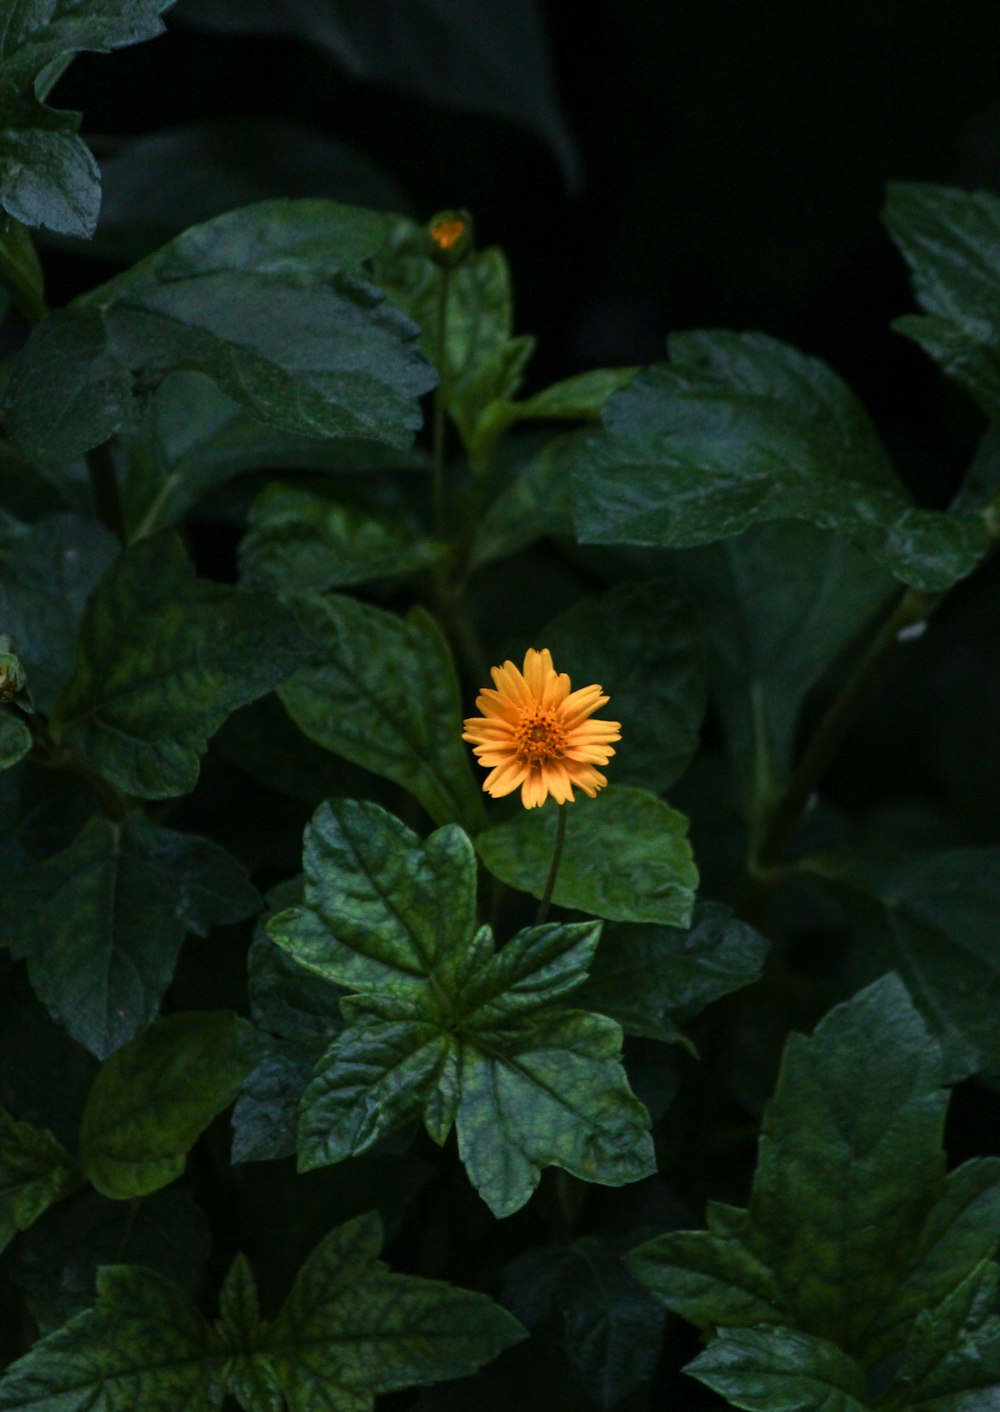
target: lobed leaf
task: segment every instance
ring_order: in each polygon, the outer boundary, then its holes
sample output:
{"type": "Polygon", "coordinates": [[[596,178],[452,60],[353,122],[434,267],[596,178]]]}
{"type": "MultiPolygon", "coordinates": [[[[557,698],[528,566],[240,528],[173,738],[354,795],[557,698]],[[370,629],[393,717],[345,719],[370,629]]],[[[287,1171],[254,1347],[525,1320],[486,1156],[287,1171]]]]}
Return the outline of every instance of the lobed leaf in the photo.
{"type": "Polygon", "coordinates": [[[8,1245],[18,1231],[26,1230],[54,1202],[71,1190],[78,1180],[76,1169],[68,1154],[52,1133],[18,1121],[4,1108],[0,1108],[0,1252],[8,1245]]]}

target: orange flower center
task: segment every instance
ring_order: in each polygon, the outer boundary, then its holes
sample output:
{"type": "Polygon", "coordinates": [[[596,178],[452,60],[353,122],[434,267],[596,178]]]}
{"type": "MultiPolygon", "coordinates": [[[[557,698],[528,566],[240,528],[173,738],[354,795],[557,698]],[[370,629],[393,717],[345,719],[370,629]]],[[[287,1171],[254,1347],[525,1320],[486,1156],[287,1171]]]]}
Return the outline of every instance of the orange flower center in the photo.
{"type": "Polygon", "coordinates": [[[534,764],[544,760],[560,757],[565,752],[566,734],[564,727],[553,712],[537,707],[534,714],[520,723],[514,732],[514,744],[518,760],[523,763],[534,764]]]}

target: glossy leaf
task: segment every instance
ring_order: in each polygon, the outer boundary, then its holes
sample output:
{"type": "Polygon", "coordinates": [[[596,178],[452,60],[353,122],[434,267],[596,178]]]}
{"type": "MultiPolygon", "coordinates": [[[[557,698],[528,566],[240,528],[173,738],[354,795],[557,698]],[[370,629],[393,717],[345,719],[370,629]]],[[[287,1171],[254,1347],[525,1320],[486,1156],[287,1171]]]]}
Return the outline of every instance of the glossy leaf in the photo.
{"type": "Polygon", "coordinates": [[[759,979],[770,942],[721,904],[708,902],[697,906],[690,930],[652,925],[606,925],[587,982],[578,996],[580,1002],[617,1020],[627,1032],[670,1042],[682,1039],[679,1024],[699,1013],[708,1004],[759,979]]]}
{"type": "Polygon", "coordinates": [[[242,868],[217,843],[156,827],[135,816],[121,825],[95,816],[67,849],[14,875],[5,885],[6,939],[14,956],[27,959],[32,985],[55,1017],[86,1047],[102,1058],[138,1033],[153,1019],[174,971],[178,950],[188,930],[204,936],[214,926],[240,920],[256,909],[260,900],[242,868]]]}
{"type": "Polygon", "coordinates": [[[456,820],[474,831],[484,818],[481,790],[473,777],[466,749],[461,741],[461,708],[458,685],[448,645],[435,621],[421,609],[413,609],[405,619],[341,595],[310,599],[306,622],[317,646],[316,663],[301,670],[278,693],[288,712],[307,736],[321,745],[411,791],[438,824],[456,820]]]}
{"type": "Polygon", "coordinates": [[[828,1341],[790,1328],[727,1330],[684,1370],[726,1398],[730,1405],[752,1412],[869,1412],[864,1373],[855,1361],[828,1341]]]}
{"type": "Polygon", "coordinates": [[[834,1344],[869,1370],[904,1346],[914,1318],[928,1298],[945,1299],[997,1242],[1000,1168],[962,1167],[946,1183],[941,1143],[947,1096],[941,1085],[940,1054],[897,976],[888,976],[828,1014],[809,1039],[793,1034],[787,1042],[776,1092],[766,1111],[749,1211],[714,1205],[706,1232],[671,1232],[641,1246],[630,1258],[631,1268],[663,1303],[706,1329],[780,1325],[834,1344]]]}
{"type": "Polygon", "coordinates": [[[95,1079],[83,1113],[80,1138],[81,1166],[98,1192],[119,1200],[146,1195],[170,1183],[183,1171],[188,1151],[213,1117],[231,1104],[253,1061],[253,1032],[248,1022],[225,1012],[177,1013],[156,1021],[151,1028],[107,1059],[95,1079]]]}
{"type": "Polygon", "coordinates": [[[801,711],[811,689],[888,605],[899,589],[887,571],[843,539],[804,523],[762,524],[730,540],[680,556],[680,579],[701,610],[706,632],[714,707],[721,721],[749,819],[758,830],[789,780],[801,711]]]}
{"type": "Polygon", "coordinates": [[[0,204],[10,215],[29,226],[43,226],[64,234],[88,236],[93,232],[100,200],[99,174],[92,154],[76,134],[80,116],[47,108],[40,99],[44,90],[43,73],[49,66],[82,51],[106,52],[156,36],[164,29],[159,17],[172,0],[130,0],[113,6],[105,0],[87,0],[71,5],[54,6],[46,0],[23,0],[13,8],[4,25],[0,82],[0,204]]]}
{"type": "Polygon", "coordinates": [[[268,0],[183,0],[177,16],[192,23],[227,32],[290,33],[320,46],[354,77],[403,89],[435,104],[494,115],[534,131],[551,145],[568,175],[576,174],[578,158],[556,102],[547,62],[544,32],[533,0],[484,4],[474,15],[454,0],[422,0],[392,14],[390,23],[362,4],[323,0],[304,6],[284,0],[277,7],[268,0]]]}
{"type": "Polygon", "coordinates": [[[682,774],[696,752],[707,696],[702,630],[692,608],[668,582],[650,581],[618,586],[600,598],[585,599],[541,629],[537,640],[551,649],[555,662],[570,674],[574,684],[600,682],[612,698],[605,712],[621,722],[623,738],[616,745],[612,768],[616,783],[640,785],[658,794],[682,774]]]}
{"type": "Polygon", "coordinates": [[[248,530],[240,545],[241,579],[250,586],[286,595],[317,593],[385,577],[402,577],[427,568],[441,559],[445,547],[415,533],[411,526],[376,517],[315,491],[274,481],[255,499],[248,516],[248,530]]]}
{"type": "Polygon", "coordinates": [[[446,826],[422,844],[399,821],[374,805],[337,800],[322,806],[305,836],[305,905],[278,914],[269,925],[269,935],[299,963],[356,992],[343,1003],[350,1023],[325,1052],[303,1097],[299,1131],[299,1166],[307,1170],[364,1151],[407,1120],[422,1119],[435,1142],[443,1143],[453,1123],[457,1124],[459,1152],[473,1182],[496,1215],[506,1215],[525,1204],[544,1165],[558,1165],[588,1180],[616,1186],[648,1174],[653,1163],[645,1110],[632,1094],[620,1064],[621,1030],[610,1020],[557,1004],[582,982],[599,934],[595,924],[545,926],[521,932],[496,954],[489,929],[475,927],[475,859],[468,839],[456,826],[446,826]]]}
{"type": "Polygon", "coordinates": [[[84,614],[74,675],[55,707],[50,728],[58,740],[82,752],[96,767],[126,792],[150,799],[188,793],[197,781],[200,756],[212,734],[232,710],[268,692],[312,655],[309,642],[277,599],[196,579],[179,540],[168,534],[134,545],[99,583],[84,614]]]}
{"type": "Polygon", "coordinates": [[[27,1229],[54,1202],[76,1183],[76,1171],[70,1157],[52,1133],[18,1121],[5,1108],[0,1108],[0,1252],[6,1247],[17,1232],[27,1229]]]}
{"type": "Polygon", "coordinates": [[[1000,1395],[1000,1319],[995,1316],[998,1279],[996,1265],[990,1260],[984,1260],[937,1306],[923,1309],[914,1323],[904,1355],[886,1394],[885,1405],[893,1410],[907,1408],[920,1412],[972,1412],[989,1407],[1000,1395]]]}
{"type": "Polygon", "coordinates": [[[113,536],[102,525],[74,514],[59,514],[32,525],[7,551],[0,580],[0,620],[24,665],[36,707],[49,713],[72,672],[78,624],[90,593],[113,560],[118,547],[113,536]]]}
{"type": "MultiPolygon", "coordinates": [[[[648,791],[610,784],[593,799],[581,798],[568,812],[564,852],[553,896],[554,903],[616,921],[655,922],[670,926],[688,926],[698,877],[687,839],[687,820],[648,791]]],[[[554,849],[557,806],[551,805],[535,810],[518,812],[510,822],[488,829],[477,837],[477,850],[487,868],[506,884],[542,897],[554,849]]]]}
{"type": "Polygon", "coordinates": [[[927,183],[894,183],[889,186],[884,221],[910,266],[917,298],[925,314],[897,319],[893,327],[916,340],[935,361],[973,395],[991,420],[1000,416],[1000,199],[986,191],[971,192],[927,183]]]}
{"type": "Polygon", "coordinates": [[[591,543],[624,543],[687,547],[721,540],[767,520],[800,519],[843,535],[903,581],[929,593],[942,590],[971,572],[986,552],[986,528],[979,517],[917,509],[907,500],[861,404],[826,365],[764,335],[709,331],[674,335],[669,342],[671,361],[644,371],[606,404],[603,428],[586,443],[574,470],[574,517],[580,540],[591,543]]]}
{"type": "Polygon", "coordinates": [[[572,433],[549,439],[540,447],[531,441],[526,455],[517,454],[510,483],[492,502],[475,528],[469,556],[469,572],[475,572],[495,560],[512,555],[541,538],[548,536],[572,537],[573,533],[569,488],[572,463],[580,444],[580,434],[572,433]]]}
{"type": "Polygon", "coordinates": [[[1000,997],[1000,949],[996,921],[1000,904],[1000,848],[945,849],[912,857],[848,854],[815,856],[802,861],[803,871],[833,891],[856,922],[861,970],[871,976],[891,966],[899,973],[943,1049],[950,1078],[959,1079],[979,1070],[1000,1070],[1000,1042],[995,1019],[1000,997]]]}
{"type": "Polygon", "coordinates": [[[626,1242],[589,1235],[565,1245],[550,1245],[525,1252],[505,1272],[503,1301],[526,1323],[536,1324],[553,1304],[560,1312],[563,1320],[563,1338],[569,1360],[597,1404],[608,1410],[652,1376],[660,1357],[665,1313],[625,1268],[620,1257],[626,1242]]]}

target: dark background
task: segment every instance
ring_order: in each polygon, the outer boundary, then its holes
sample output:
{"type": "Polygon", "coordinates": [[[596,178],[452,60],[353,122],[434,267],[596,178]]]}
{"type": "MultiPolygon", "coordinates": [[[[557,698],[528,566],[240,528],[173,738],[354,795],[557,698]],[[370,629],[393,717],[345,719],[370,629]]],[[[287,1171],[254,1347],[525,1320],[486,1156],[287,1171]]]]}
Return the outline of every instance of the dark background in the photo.
{"type": "MultiPolygon", "coordinates": [[[[234,118],[287,118],[348,143],[390,173],[420,218],[444,206],[466,205],[476,216],[481,243],[504,246],[515,273],[519,329],[541,336],[530,378],[538,385],[585,367],[656,359],[668,329],[713,326],[763,329],[831,362],[865,399],[914,493],[926,504],[944,504],[979,434],[979,419],[965,399],[947,387],[922,353],[888,328],[890,318],[913,308],[906,271],[878,220],[886,180],[917,179],[1000,189],[1000,6],[985,0],[779,0],[747,6],[720,0],[615,0],[584,24],[578,6],[551,0],[543,6],[555,93],[579,152],[579,180],[569,180],[543,138],[498,118],[447,108],[343,73],[329,53],[284,35],[221,34],[188,27],[168,10],[166,37],[110,56],[81,56],[58,85],[51,101],[84,111],[84,131],[101,154],[114,152],[116,137],[187,123],[234,118]]],[[[54,294],[67,296],[95,281],[92,265],[66,256],[53,272],[54,294]]],[[[343,195],[314,175],[316,194],[343,195]]],[[[301,194],[302,177],[290,175],[286,194],[301,194]]]]}

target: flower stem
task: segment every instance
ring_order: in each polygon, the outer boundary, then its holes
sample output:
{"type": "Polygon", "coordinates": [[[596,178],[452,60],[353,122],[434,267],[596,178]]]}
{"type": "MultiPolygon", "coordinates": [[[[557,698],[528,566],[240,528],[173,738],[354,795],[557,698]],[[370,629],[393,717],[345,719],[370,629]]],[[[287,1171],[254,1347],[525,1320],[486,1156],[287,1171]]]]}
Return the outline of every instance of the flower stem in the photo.
{"type": "Polygon", "coordinates": [[[436,317],[436,342],[438,369],[438,383],[434,391],[433,405],[432,452],[432,487],[434,528],[437,538],[443,538],[445,533],[444,465],[445,459],[446,423],[445,417],[448,394],[447,321],[451,270],[444,266],[440,271],[436,317]]]}
{"type": "Polygon", "coordinates": [[[566,806],[558,804],[556,832],[552,862],[542,898],[535,920],[535,926],[541,926],[547,917],[563,853],[566,829],[566,806]]]}

